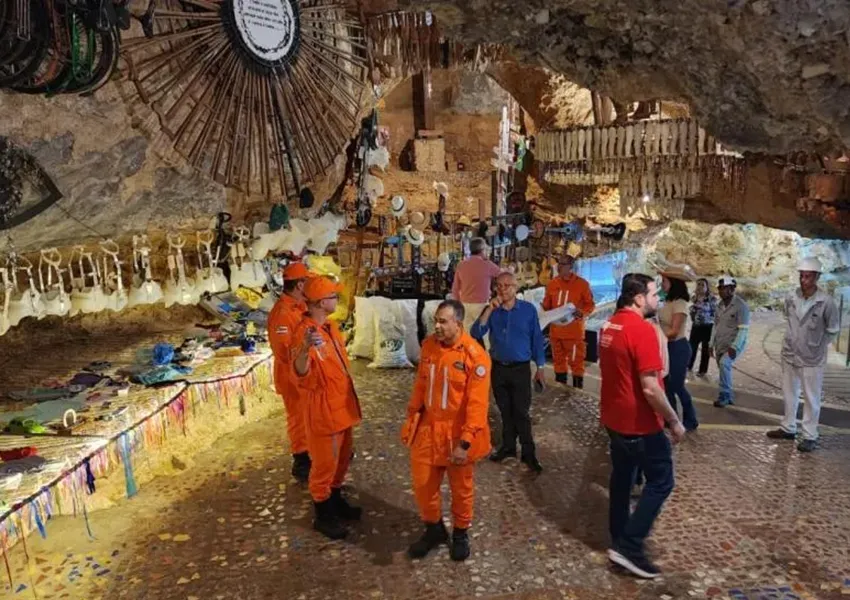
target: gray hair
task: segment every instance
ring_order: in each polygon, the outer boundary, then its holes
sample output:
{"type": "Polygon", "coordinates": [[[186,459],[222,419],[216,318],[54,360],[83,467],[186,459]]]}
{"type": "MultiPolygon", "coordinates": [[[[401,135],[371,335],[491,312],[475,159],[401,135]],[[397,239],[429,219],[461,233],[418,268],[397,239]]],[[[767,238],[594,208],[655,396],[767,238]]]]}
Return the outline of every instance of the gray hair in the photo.
{"type": "Polygon", "coordinates": [[[453,310],[455,317],[458,322],[463,323],[465,316],[465,310],[464,306],[460,301],[452,299],[448,299],[440,303],[437,308],[437,313],[445,308],[450,308],[453,310]]]}
{"type": "Polygon", "coordinates": [[[471,239],[469,245],[471,255],[478,255],[482,254],[485,250],[487,246],[486,240],[483,238],[477,237],[471,239]]]}

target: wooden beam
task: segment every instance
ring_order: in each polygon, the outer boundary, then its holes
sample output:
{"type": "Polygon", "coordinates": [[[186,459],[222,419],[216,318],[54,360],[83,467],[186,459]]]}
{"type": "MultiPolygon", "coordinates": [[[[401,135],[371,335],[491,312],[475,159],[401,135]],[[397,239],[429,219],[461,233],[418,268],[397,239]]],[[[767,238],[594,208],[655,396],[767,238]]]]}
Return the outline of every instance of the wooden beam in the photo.
{"type": "Polygon", "coordinates": [[[413,76],[412,80],[413,92],[414,124],[414,130],[435,130],[435,125],[433,103],[431,95],[432,84],[430,71],[426,70],[413,76]]]}

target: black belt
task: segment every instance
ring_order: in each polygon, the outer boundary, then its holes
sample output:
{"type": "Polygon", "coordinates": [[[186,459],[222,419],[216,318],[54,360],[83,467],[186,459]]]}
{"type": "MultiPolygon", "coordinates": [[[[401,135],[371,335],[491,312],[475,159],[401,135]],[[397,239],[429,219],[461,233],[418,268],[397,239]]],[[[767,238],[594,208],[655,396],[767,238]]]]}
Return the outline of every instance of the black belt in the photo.
{"type": "Polygon", "coordinates": [[[509,368],[522,366],[529,365],[530,361],[514,362],[506,362],[498,361],[494,359],[493,364],[503,367],[507,367],[509,368]]]}

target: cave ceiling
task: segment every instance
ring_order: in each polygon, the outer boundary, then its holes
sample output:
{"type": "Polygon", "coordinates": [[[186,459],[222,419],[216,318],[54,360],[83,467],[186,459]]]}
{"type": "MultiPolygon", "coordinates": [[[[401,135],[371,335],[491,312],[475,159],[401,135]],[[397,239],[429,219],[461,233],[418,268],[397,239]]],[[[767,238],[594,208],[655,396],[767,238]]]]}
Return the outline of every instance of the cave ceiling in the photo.
{"type": "Polygon", "coordinates": [[[685,101],[718,139],[735,149],[779,154],[799,150],[827,151],[850,146],[850,3],[842,0],[552,0],[545,2],[525,0],[456,0],[437,2],[399,0],[399,9],[432,10],[445,30],[468,43],[495,42],[507,44],[518,60],[549,67],[581,85],[623,101],[665,99],[685,101]]]}

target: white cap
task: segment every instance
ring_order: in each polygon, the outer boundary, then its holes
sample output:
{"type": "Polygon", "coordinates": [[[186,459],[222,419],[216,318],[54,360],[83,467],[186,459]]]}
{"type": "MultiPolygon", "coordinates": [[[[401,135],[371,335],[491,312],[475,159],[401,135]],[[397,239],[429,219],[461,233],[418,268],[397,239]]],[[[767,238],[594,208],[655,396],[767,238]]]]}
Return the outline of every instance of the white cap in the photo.
{"type": "Polygon", "coordinates": [[[801,260],[798,266],[798,271],[807,271],[819,273],[822,273],[822,267],[821,263],[818,258],[813,257],[809,257],[801,260]]]}
{"type": "Polygon", "coordinates": [[[724,275],[719,278],[718,283],[718,287],[733,286],[737,285],[735,278],[730,275],[724,275]]]}

